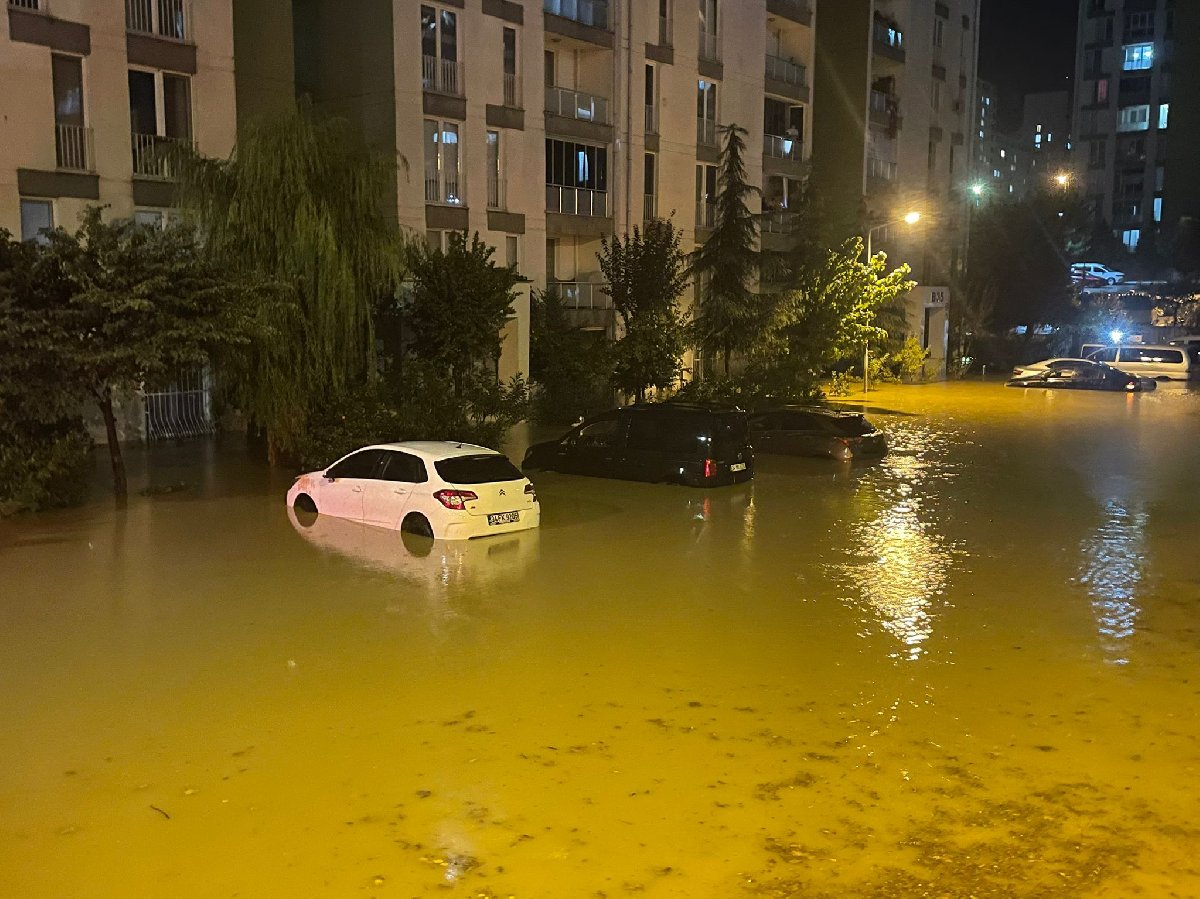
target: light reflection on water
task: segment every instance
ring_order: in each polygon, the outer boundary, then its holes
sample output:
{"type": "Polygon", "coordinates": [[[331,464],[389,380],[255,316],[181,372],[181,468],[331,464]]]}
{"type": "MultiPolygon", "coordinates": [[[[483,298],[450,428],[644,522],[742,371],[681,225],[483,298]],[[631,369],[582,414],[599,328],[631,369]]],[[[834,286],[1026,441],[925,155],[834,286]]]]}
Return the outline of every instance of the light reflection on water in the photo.
{"type": "Polygon", "coordinates": [[[1126,640],[1134,635],[1140,609],[1138,593],[1143,577],[1146,529],[1150,519],[1147,512],[1127,509],[1118,499],[1107,501],[1103,513],[1105,518],[1094,534],[1083,542],[1080,582],[1086,586],[1103,646],[1111,661],[1117,664],[1128,664],[1126,640]]]}

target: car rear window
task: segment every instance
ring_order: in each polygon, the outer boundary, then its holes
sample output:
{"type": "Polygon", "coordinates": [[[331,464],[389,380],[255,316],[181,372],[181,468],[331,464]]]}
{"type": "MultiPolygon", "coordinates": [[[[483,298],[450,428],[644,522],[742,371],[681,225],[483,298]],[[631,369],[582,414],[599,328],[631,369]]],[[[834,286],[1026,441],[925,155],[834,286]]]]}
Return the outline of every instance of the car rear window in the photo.
{"type": "Polygon", "coordinates": [[[440,477],[445,481],[452,484],[474,484],[503,481],[521,480],[524,476],[505,456],[496,454],[475,455],[456,457],[435,461],[435,468],[440,477]]]}
{"type": "Polygon", "coordinates": [[[860,436],[870,433],[875,430],[867,421],[864,416],[858,415],[832,418],[831,422],[838,431],[848,436],[860,436]]]}

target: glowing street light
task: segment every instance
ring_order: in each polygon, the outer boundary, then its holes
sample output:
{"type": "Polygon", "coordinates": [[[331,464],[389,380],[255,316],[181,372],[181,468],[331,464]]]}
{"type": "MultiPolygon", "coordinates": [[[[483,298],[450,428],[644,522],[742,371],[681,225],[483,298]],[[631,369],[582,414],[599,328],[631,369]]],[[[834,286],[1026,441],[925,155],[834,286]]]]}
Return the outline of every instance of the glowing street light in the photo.
{"type": "Polygon", "coordinates": [[[971,185],[970,188],[971,193],[977,198],[982,197],[985,189],[983,183],[976,182],[971,185]]]}
{"type": "Polygon", "coordinates": [[[1071,177],[1069,173],[1065,172],[1060,172],[1054,176],[1055,183],[1060,187],[1065,189],[1070,185],[1071,177]]]}
{"type": "Polygon", "coordinates": [[[1120,343],[1124,335],[1122,331],[1117,329],[1109,331],[1110,342],[1115,345],[1120,343]]]}

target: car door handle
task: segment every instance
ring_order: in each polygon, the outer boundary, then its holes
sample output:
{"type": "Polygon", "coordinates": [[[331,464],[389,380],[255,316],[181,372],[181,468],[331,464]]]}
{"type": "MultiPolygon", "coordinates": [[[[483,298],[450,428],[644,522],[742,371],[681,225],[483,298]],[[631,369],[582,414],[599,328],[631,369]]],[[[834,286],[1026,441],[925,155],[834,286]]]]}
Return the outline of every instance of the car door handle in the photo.
{"type": "Polygon", "coordinates": [[[353,488],[353,492],[359,493],[363,492],[363,488],[360,486],[356,486],[354,487],[353,488]]]}
{"type": "Polygon", "coordinates": [[[406,495],[409,491],[406,489],[398,488],[394,488],[393,491],[395,494],[402,495],[406,495]]]}

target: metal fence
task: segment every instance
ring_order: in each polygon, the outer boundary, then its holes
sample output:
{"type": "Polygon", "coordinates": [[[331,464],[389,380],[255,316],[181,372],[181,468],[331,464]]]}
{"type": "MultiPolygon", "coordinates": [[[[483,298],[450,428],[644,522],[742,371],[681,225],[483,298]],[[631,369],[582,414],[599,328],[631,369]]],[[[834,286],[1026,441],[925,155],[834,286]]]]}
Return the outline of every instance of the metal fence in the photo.
{"type": "Polygon", "coordinates": [[[145,432],[147,441],[182,438],[214,433],[216,426],[212,411],[210,378],[208,372],[202,367],[182,369],[172,381],[161,389],[142,391],[145,420],[145,432]]]}
{"type": "Polygon", "coordinates": [[[38,0],[8,0],[8,6],[14,8],[35,11],[45,11],[45,0],[40,1],[38,0]]]}
{"type": "Polygon", "coordinates": [[[803,149],[802,143],[799,138],[769,134],[764,134],[764,155],[771,158],[786,159],[798,161],[802,159],[803,149]]]}
{"type": "Polygon", "coordinates": [[[56,160],[58,168],[62,169],[86,172],[92,171],[91,161],[94,157],[92,150],[92,129],[84,126],[57,123],[56,128],[56,160]]]}
{"type": "Polygon", "coordinates": [[[503,78],[503,83],[504,105],[513,108],[521,108],[521,83],[519,75],[511,73],[504,73],[503,78]]]}
{"type": "Polygon", "coordinates": [[[189,8],[185,0],[126,0],[126,27],[129,31],[153,35],[178,40],[190,40],[189,8]]]}
{"type": "Polygon", "coordinates": [[[462,65],[460,61],[442,59],[432,56],[424,55],[422,59],[422,66],[423,86],[424,90],[455,96],[462,96],[462,65]]]}

